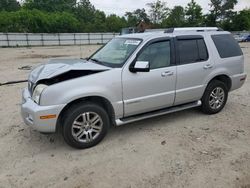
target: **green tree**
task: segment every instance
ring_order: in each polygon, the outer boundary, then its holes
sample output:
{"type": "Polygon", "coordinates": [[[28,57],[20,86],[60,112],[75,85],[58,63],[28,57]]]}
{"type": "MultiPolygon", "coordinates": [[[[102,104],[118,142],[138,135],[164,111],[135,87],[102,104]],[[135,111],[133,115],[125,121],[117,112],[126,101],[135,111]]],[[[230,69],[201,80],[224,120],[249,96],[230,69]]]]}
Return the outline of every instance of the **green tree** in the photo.
{"type": "Polygon", "coordinates": [[[50,33],[67,32],[79,32],[79,21],[71,14],[67,12],[60,12],[51,13],[43,12],[39,10],[26,10],[22,9],[22,10],[14,12],[10,12],[2,11],[0,13],[0,32],[30,32],[35,33],[46,32],[50,33]]]}
{"type": "Polygon", "coordinates": [[[233,15],[233,10],[235,5],[237,4],[238,0],[209,0],[211,1],[210,6],[211,7],[210,14],[206,15],[206,23],[207,25],[216,26],[219,22],[219,25],[224,21],[233,15]]]}
{"type": "Polygon", "coordinates": [[[93,28],[90,30],[97,32],[105,32],[107,30],[106,23],[106,16],[104,12],[97,10],[96,9],[94,23],[92,24],[93,28]]]}
{"type": "Polygon", "coordinates": [[[120,32],[121,29],[125,27],[126,27],[126,19],[124,17],[120,17],[114,14],[110,15],[109,15],[106,20],[107,30],[109,32],[120,32]]]}
{"type": "Polygon", "coordinates": [[[145,9],[138,9],[132,12],[126,12],[125,16],[127,19],[129,27],[130,26],[136,26],[136,24],[137,24],[141,21],[143,21],[147,23],[150,23],[150,20],[147,14],[145,9]]]}
{"type": "Polygon", "coordinates": [[[30,10],[32,9],[36,9],[48,12],[63,11],[72,11],[73,7],[77,6],[76,5],[76,0],[25,0],[23,7],[30,10]]]}
{"type": "Polygon", "coordinates": [[[16,11],[20,9],[20,5],[18,1],[14,0],[0,0],[0,11],[16,11]]]}
{"type": "Polygon", "coordinates": [[[50,16],[50,20],[49,24],[50,28],[50,32],[55,33],[64,33],[79,32],[79,21],[71,14],[67,12],[62,12],[60,13],[56,12],[58,13],[53,13],[48,16],[50,16]]]}
{"type": "Polygon", "coordinates": [[[188,26],[193,26],[191,27],[200,26],[202,25],[202,21],[203,17],[202,14],[202,10],[201,6],[197,4],[194,0],[191,0],[190,4],[189,2],[185,10],[186,12],[187,22],[188,26]]]}
{"type": "Polygon", "coordinates": [[[76,7],[74,9],[74,13],[77,18],[82,22],[87,23],[93,22],[95,18],[95,11],[96,13],[95,7],[91,4],[89,0],[80,0],[76,7]]]}
{"type": "Polygon", "coordinates": [[[237,31],[250,30],[250,9],[246,9],[244,10],[243,10],[238,13],[233,17],[232,22],[232,30],[237,31]]]}
{"type": "Polygon", "coordinates": [[[167,17],[169,10],[166,5],[166,3],[161,1],[162,0],[157,0],[157,1],[152,3],[148,3],[147,6],[149,6],[150,10],[149,9],[150,16],[152,23],[156,24],[160,24],[164,18],[165,19],[167,17]]]}
{"type": "Polygon", "coordinates": [[[170,11],[169,16],[167,18],[163,20],[162,25],[162,26],[167,28],[170,27],[182,27],[184,26],[186,21],[185,20],[185,11],[183,7],[181,6],[176,6],[171,10],[170,11]]]}

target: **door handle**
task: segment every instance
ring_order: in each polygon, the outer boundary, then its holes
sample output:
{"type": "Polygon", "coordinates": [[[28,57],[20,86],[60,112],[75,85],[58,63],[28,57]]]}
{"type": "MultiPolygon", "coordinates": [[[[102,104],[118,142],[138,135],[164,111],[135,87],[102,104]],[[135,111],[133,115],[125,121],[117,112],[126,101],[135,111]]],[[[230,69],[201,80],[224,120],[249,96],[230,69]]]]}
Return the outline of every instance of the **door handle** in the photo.
{"type": "Polygon", "coordinates": [[[212,64],[208,64],[204,66],[204,69],[210,69],[214,66],[212,64]]]}
{"type": "Polygon", "coordinates": [[[170,76],[171,76],[175,73],[172,71],[168,71],[161,73],[161,76],[163,77],[170,76]]]}

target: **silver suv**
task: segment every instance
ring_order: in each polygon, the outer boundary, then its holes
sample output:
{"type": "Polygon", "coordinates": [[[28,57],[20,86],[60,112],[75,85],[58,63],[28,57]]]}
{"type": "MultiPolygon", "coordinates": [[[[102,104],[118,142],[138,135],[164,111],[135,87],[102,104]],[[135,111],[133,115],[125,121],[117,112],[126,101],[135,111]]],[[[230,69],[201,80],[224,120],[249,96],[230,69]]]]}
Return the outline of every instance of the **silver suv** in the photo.
{"type": "Polygon", "coordinates": [[[29,75],[28,88],[24,89],[21,111],[24,122],[41,132],[54,132],[60,129],[66,142],[76,148],[87,148],[96,145],[103,139],[111,125],[120,125],[156,116],[191,108],[201,106],[202,111],[208,114],[214,114],[220,112],[226,103],[228,96],[228,92],[240,88],[243,84],[246,78],[244,71],[244,58],[240,47],[230,33],[216,28],[177,28],[159,32],[125,35],[117,37],[112,40],[87,59],[67,60],[50,60],[48,64],[37,67],[29,75]]]}

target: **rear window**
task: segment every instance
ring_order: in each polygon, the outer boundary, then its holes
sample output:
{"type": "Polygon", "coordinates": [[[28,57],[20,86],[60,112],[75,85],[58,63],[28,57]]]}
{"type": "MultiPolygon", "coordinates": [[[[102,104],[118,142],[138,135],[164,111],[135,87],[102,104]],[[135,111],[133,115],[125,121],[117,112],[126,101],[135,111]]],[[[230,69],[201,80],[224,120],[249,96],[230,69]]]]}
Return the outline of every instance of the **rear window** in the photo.
{"type": "Polygon", "coordinates": [[[232,57],[239,56],[243,55],[242,51],[238,43],[233,37],[231,34],[225,34],[221,35],[212,35],[212,38],[214,42],[219,54],[221,58],[227,58],[232,57]]]}

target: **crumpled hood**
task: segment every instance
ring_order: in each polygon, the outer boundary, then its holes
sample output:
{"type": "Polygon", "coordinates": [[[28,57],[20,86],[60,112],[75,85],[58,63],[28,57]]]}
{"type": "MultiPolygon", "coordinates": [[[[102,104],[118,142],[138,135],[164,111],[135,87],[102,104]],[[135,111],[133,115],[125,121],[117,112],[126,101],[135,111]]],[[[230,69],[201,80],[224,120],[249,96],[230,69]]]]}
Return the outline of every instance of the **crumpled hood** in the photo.
{"type": "Polygon", "coordinates": [[[86,60],[78,59],[53,59],[48,61],[48,63],[44,65],[41,65],[35,68],[30,74],[28,79],[33,83],[35,83],[40,80],[52,78],[67,72],[74,70],[83,70],[102,71],[107,70],[111,69],[111,68],[93,63],[86,60]]]}

